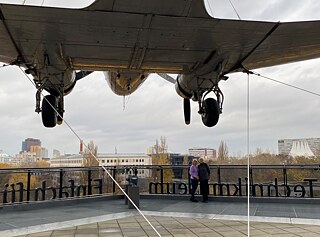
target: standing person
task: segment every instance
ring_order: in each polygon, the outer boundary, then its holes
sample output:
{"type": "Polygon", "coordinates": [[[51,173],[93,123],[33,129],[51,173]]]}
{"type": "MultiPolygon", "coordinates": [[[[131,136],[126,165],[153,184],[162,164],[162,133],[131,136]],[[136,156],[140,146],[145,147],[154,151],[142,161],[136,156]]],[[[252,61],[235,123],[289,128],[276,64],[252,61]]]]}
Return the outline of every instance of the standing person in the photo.
{"type": "Polygon", "coordinates": [[[192,160],[192,165],[190,167],[189,171],[191,182],[191,196],[190,201],[194,202],[198,202],[199,201],[195,199],[195,193],[197,189],[198,185],[199,176],[198,175],[198,169],[197,167],[198,161],[195,159],[192,160]]]}
{"type": "Polygon", "coordinates": [[[210,171],[209,166],[205,163],[203,158],[200,158],[199,160],[200,164],[198,166],[198,172],[200,183],[200,190],[203,196],[203,198],[202,202],[208,202],[208,198],[209,188],[208,182],[210,175],[210,171]]]}

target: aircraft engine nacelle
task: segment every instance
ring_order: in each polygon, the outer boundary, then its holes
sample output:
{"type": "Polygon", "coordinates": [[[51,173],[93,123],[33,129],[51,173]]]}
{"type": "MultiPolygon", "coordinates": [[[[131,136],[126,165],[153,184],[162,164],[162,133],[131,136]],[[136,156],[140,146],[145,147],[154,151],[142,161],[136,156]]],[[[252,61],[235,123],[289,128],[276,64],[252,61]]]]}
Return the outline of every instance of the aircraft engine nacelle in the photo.
{"type": "Polygon", "coordinates": [[[64,95],[66,95],[70,93],[72,91],[76,84],[76,72],[74,71],[67,71],[67,73],[65,73],[66,77],[64,80],[64,95]]]}
{"type": "Polygon", "coordinates": [[[144,74],[137,72],[112,72],[106,71],[105,73],[104,71],[105,78],[107,81],[110,87],[115,94],[122,96],[128,95],[132,93],[145,81],[149,74],[144,74]]]}
{"type": "Polygon", "coordinates": [[[192,76],[188,76],[181,74],[179,75],[178,76],[175,85],[176,92],[183,98],[186,99],[191,99],[193,95],[192,90],[191,92],[190,87],[189,85],[192,78],[190,77],[192,76]]]}
{"type": "Polygon", "coordinates": [[[63,93],[64,96],[69,94],[72,91],[76,84],[76,72],[71,70],[68,70],[64,72],[63,77],[63,83],[60,83],[61,77],[60,75],[56,76],[53,76],[51,79],[51,85],[50,83],[46,84],[43,88],[51,94],[55,96],[60,96],[60,93],[58,89],[57,88],[61,85],[63,85],[62,89],[63,93]],[[53,83],[53,85],[57,85],[56,86],[52,86],[53,83]]]}

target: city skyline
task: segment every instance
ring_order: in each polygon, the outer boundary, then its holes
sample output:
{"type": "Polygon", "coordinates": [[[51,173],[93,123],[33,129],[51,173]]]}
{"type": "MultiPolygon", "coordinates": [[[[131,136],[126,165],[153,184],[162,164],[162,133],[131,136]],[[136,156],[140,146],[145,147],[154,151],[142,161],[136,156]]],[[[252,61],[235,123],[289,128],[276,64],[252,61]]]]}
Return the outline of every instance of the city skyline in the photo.
{"type": "MultiPolygon", "coordinates": [[[[217,126],[213,128],[204,127],[197,113],[198,109],[196,103],[192,103],[192,117],[190,126],[184,126],[182,106],[182,100],[176,93],[173,85],[152,74],[136,92],[124,99],[113,94],[107,84],[101,72],[96,72],[78,82],[72,93],[65,97],[65,119],[87,144],[92,140],[98,147],[100,152],[114,151],[116,146],[119,152],[145,152],[146,148],[153,145],[162,135],[167,137],[168,151],[186,153],[190,147],[211,147],[217,149],[221,141],[225,141],[229,149],[229,155],[240,153],[245,154],[247,150],[247,129],[246,125],[247,91],[247,74],[229,74],[229,80],[220,82],[220,86],[225,96],[223,113],[217,126]]],[[[252,153],[257,148],[277,152],[278,139],[308,138],[320,137],[318,120],[320,116],[319,103],[319,97],[296,90],[256,76],[250,75],[250,149],[252,153]]],[[[41,115],[35,114],[35,89],[18,67],[5,67],[0,69],[0,110],[2,114],[0,121],[0,148],[10,155],[14,155],[20,148],[21,141],[27,137],[39,138],[52,155],[52,149],[56,149],[63,153],[76,153],[79,149],[79,140],[72,133],[65,124],[52,129],[47,129],[42,126],[41,115]]],[[[316,1],[301,2],[296,0],[286,1],[272,1],[267,4],[260,2],[246,0],[241,2],[234,1],[234,5],[242,19],[282,21],[305,20],[319,19],[320,3],[316,1]]],[[[269,68],[254,70],[261,74],[315,92],[320,92],[320,85],[318,78],[318,68],[320,64],[320,60],[316,59],[269,68]]],[[[235,12],[227,1],[211,1],[211,11],[215,17],[236,18],[235,12]]],[[[44,1],[48,4],[53,1],[44,1]]]]}
{"type": "MultiPolygon", "coordinates": [[[[20,153],[27,152],[34,152],[34,150],[38,147],[39,147],[44,150],[48,153],[47,149],[41,145],[41,139],[37,138],[31,138],[29,137],[22,141],[22,145],[20,150],[14,154],[12,155],[8,154],[2,149],[0,149],[0,153],[4,155],[8,155],[12,157],[20,153]]],[[[191,154],[190,150],[195,150],[199,152],[201,149],[201,152],[208,153],[210,157],[212,156],[211,152],[215,153],[213,155],[215,158],[217,148],[207,147],[192,147],[187,149],[189,150],[185,153],[181,152],[177,153],[180,154],[191,154]]],[[[118,153],[117,148],[116,146],[115,148],[112,152],[108,151],[99,151],[99,153],[108,154],[134,154],[137,152],[134,152],[118,153]]],[[[155,154],[152,152],[158,152],[154,150],[155,145],[157,144],[153,144],[153,145],[146,147],[145,152],[142,153],[144,154],[155,154]]],[[[60,155],[81,154],[83,153],[83,144],[79,143],[79,149],[77,153],[64,152],[64,153],[60,155]]],[[[58,154],[62,153],[60,151],[54,148],[52,150],[52,154],[51,158],[56,156],[55,155],[54,153],[58,154]]],[[[165,153],[175,154],[174,153],[169,151],[166,149],[162,151],[165,153]]],[[[42,157],[46,157],[48,156],[44,156],[42,157]]],[[[166,139],[165,136],[164,139],[166,139]]]]}

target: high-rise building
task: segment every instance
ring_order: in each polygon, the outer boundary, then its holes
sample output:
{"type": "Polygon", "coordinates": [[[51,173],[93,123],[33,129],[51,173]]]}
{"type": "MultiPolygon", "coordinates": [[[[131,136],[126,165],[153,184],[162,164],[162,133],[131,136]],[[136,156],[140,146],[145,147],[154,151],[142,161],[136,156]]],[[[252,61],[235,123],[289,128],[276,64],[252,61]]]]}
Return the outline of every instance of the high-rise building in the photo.
{"type": "Polygon", "coordinates": [[[48,150],[46,148],[42,147],[41,150],[42,156],[42,160],[44,158],[48,158],[48,150]]]}
{"type": "Polygon", "coordinates": [[[35,158],[36,156],[37,161],[41,160],[42,156],[42,147],[40,146],[30,146],[30,150],[28,150],[32,153],[35,153],[35,158]]]}
{"type": "Polygon", "coordinates": [[[24,139],[26,140],[22,142],[22,150],[23,152],[28,151],[30,151],[30,147],[33,146],[40,146],[41,148],[41,141],[38,139],[30,138],[26,138],[28,139],[24,139]]]}
{"type": "Polygon", "coordinates": [[[306,138],[304,139],[284,139],[278,140],[278,153],[281,155],[300,156],[313,157],[320,153],[320,138],[306,138]]]}

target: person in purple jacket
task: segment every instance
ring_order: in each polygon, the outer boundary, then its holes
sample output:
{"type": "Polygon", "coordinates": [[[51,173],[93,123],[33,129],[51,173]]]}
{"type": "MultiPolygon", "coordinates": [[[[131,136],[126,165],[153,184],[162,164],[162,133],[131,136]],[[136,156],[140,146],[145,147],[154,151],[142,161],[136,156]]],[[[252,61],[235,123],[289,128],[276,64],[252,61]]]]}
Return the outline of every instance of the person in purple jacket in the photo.
{"type": "Polygon", "coordinates": [[[198,202],[199,201],[195,199],[195,193],[197,189],[198,185],[199,176],[198,175],[198,169],[197,165],[198,163],[197,159],[193,159],[192,164],[190,167],[189,171],[191,182],[191,196],[190,201],[194,202],[198,202]]]}

